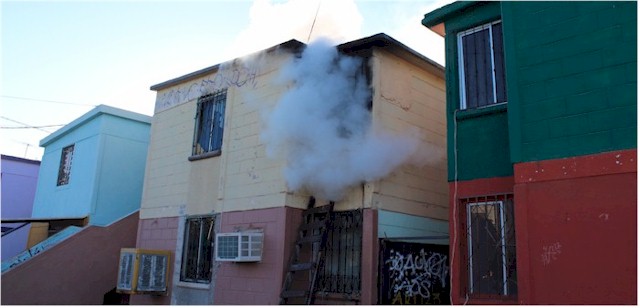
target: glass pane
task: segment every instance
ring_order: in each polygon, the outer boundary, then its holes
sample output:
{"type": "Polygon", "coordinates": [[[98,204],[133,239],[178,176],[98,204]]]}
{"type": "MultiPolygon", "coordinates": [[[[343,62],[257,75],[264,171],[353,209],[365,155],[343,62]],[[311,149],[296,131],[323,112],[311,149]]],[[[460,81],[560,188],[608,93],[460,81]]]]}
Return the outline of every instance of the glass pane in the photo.
{"type": "Polygon", "coordinates": [[[199,245],[200,225],[198,221],[193,219],[186,220],[183,254],[181,274],[181,280],[186,281],[194,281],[197,277],[198,255],[199,245]]]}
{"type": "Polygon", "coordinates": [[[500,215],[500,202],[482,202],[469,205],[471,237],[470,245],[471,281],[473,289],[473,293],[492,294],[503,294],[503,288],[502,227],[502,221],[500,215]]]}
{"type": "Polygon", "coordinates": [[[489,41],[489,28],[462,36],[462,44],[464,68],[465,98],[467,108],[475,108],[485,106],[493,103],[493,86],[491,58],[491,51],[489,41]]]}

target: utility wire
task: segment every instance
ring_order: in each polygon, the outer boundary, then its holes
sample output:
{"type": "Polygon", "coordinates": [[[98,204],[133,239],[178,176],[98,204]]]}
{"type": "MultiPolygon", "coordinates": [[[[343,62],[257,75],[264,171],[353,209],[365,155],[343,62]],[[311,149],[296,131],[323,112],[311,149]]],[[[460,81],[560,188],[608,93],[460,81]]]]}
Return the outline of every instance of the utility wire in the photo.
{"type": "Polygon", "coordinates": [[[21,97],[16,96],[0,95],[0,97],[13,99],[22,100],[36,101],[53,103],[62,104],[72,105],[83,106],[88,106],[95,107],[98,105],[68,102],[60,101],[46,100],[33,98],[21,97]]]}
{"type": "Polygon", "coordinates": [[[314,18],[309,34],[307,40],[307,44],[309,43],[311,34],[312,34],[313,29],[315,25],[316,21],[319,11],[322,0],[319,0],[318,5],[314,18]]]}
{"type": "Polygon", "coordinates": [[[41,128],[35,127],[37,126],[29,125],[29,124],[18,121],[2,116],[0,116],[0,118],[13,122],[19,124],[33,128],[47,133],[51,133],[51,131],[45,130],[41,128]]]}
{"type": "Polygon", "coordinates": [[[33,126],[0,126],[0,129],[36,129],[43,128],[56,127],[63,126],[66,124],[60,124],[56,125],[51,125],[33,126]]]}

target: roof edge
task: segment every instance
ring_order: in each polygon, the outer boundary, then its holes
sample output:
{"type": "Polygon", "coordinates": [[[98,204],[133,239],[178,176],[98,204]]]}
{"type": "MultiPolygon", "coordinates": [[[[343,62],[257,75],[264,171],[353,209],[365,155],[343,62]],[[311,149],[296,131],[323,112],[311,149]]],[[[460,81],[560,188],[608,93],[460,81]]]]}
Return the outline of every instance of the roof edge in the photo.
{"type": "Polygon", "coordinates": [[[48,136],[42,139],[39,144],[40,147],[44,147],[65,135],[70,131],[83,124],[103,114],[110,115],[148,124],[151,124],[152,117],[138,113],[114,107],[101,104],[91,110],[68,124],[57,130],[48,136]]]}
{"type": "Polygon", "coordinates": [[[344,43],[337,46],[338,49],[343,52],[355,51],[365,49],[372,47],[378,47],[382,48],[389,47],[394,47],[406,52],[407,54],[424,63],[425,63],[428,70],[442,78],[445,78],[445,69],[443,66],[422,54],[409,47],[403,43],[384,33],[379,33],[374,35],[356,40],[344,43]]]}
{"type": "Polygon", "coordinates": [[[430,28],[436,26],[460,11],[465,10],[470,7],[476,5],[481,2],[475,1],[457,1],[437,9],[425,14],[423,20],[422,18],[422,23],[425,27],[430,28]]]}
{"type": "Polygon", "coordinates": [[[184,82],[213,73],[218,71],[223,64],[251,55],[260,53],[265,52],[272,52],[281,48],[296,50],[301,47],[307,45],[295,39],[290,40],[263,50],[257,51],[241,57],[236,58],[202,69],[195,71],[191,73],[159,83],[150,87],[150,90],[154,91],[158,91],[184,82]]]}

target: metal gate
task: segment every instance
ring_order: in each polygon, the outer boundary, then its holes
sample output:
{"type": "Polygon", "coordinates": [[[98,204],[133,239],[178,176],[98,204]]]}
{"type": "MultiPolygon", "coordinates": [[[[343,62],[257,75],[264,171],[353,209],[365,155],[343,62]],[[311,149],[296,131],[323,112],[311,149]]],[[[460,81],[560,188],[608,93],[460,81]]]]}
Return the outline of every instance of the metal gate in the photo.
{"type": "Polygon", "coordinates": [[[423,244],[394,241],[382,239],[380,245],[379,305],[406,304],[434,304],[446,305],[450,304],[449,294],[450,290],[448,245],[423,244]]]}

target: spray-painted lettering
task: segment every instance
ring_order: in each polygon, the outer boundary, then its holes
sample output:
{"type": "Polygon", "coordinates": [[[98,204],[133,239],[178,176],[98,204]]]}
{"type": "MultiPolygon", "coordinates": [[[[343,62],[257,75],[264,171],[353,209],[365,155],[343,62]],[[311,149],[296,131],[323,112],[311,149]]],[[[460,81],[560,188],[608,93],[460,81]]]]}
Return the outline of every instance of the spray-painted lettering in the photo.
{"type": "Polygon", "coordinates": [[[557,242],[550,245],[543,246],[543,252],[541,255],[542,262],[545,266],[549,264],[553,261],[556,260],[558,255],[561,254],[561,250],[562,246],[559,242],[557,242]]]}
{"type": "Polygon", "coordinates": [[[184,85],[159,95],[156,101],[156,113],[187,102],[196,99],[201,96],[226,88],[233,87],[239,88],[246,87],[253,89],[257,87],[258,67],[232,66],[234,67],[223,67],[214,75],[200,81],[184,85]]]}
{"type": "Polygon", "coordinates": [[[437,283],[439,288],[445,288],[448,282],[448,277],[449,269],[446,255],[434,252],[426,252],[423,248],[417,253],[402,253],[398,251],[390,250],[391,256],[385,261],[391,280],[391,289],[393,293],[393,297],[392,304],[411,304],[442,303],[440,292],[432,292],[437,283]]]}

